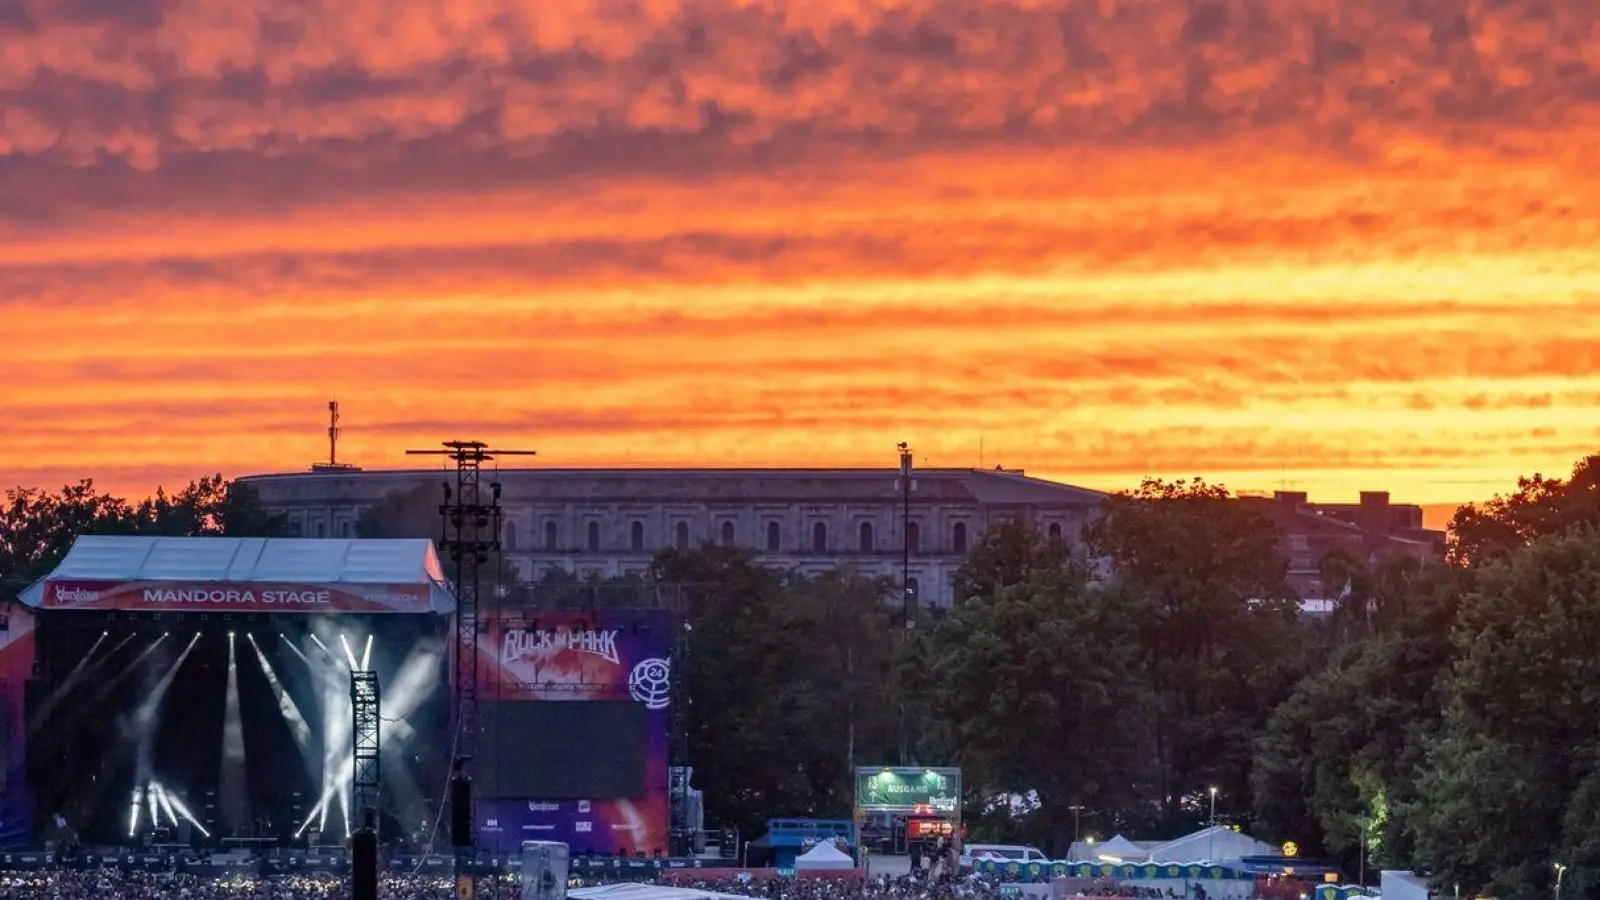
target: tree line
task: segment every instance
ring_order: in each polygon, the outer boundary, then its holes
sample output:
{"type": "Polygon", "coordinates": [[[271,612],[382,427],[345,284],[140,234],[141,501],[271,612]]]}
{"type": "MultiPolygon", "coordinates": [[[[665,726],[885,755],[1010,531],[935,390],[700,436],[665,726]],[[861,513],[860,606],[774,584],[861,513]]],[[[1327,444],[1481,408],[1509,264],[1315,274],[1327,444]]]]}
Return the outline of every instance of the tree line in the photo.
{"type": "MultiPolygon", "coordinates": [[[[1273,523],[1205,481],[1152,481],[1108,499],[1079,542],[1053,540],[1020,523],[999,524],[983,535],[956,576],[953,608],[922,611],[903,629],[896,584],[844,570],[815,575],[769,570],[752,550],[714,546],[660,552],[644,582],[684,587],[690,625],[691,757],[711,824],[736,824],[752,835],[769,816],[848,816],[853,764],[961,765],[974,837],[1039,844],[1059,854],[1076,835],[1172,837],[1209,822],[1215,792],[1217,818],[1271,842],[1295,841],[1303,853],[1354,867],[1418,869],[1446,890],[1530,899],[1550,890],[1561,863],[1564,890],[1600,892],[1600,460],[1581,460],[1569,478],[1526,477],[1510,494],[1456,512],[1445,562],[1366,558],[1338,550],[1321,561],[1324,584],[1343,587],[1326,616],[1300,615],[1273,523]]],[[[96,493],[87,482],[54,495],[13,490],[0,514],[0,578],[15,584],[49,570],[77,532],[283,535],[286,524],[219,477],[135,505],[96,493]]],[[[398,497],[379,505],[357,528],[363,536],[437,536],[436,503],[398,497]]],[[[572,576],[555,575],[545,588],[573,587],[572,576]]]]}

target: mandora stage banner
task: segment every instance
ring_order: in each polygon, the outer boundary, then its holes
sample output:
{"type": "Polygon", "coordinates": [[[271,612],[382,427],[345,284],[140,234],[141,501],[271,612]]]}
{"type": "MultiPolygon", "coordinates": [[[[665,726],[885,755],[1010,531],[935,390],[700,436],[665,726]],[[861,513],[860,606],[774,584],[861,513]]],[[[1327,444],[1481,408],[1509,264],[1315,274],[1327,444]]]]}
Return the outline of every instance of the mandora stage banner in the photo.
{"type": "Polygon", "coordinates": [[[47,579],[41,605],[45,609],[76,609],[142,612],[206,612],[411,613],[433,612],[430,586],[413,584],[321,584],[157,581],[110,582],[69,579],[47,579]]]}
{"type": "Polygon", "coordinates": [[[480,615],[487,627],[480,635],[478,670],[482,731],[473,771],[479,841],[494,852],[515,853],[526,840],[565,842],[575,853],[666,853],[669,827],[669,743],[672,672],[672,616],[660,610],[550,611],[499,610],[480,615]]]}

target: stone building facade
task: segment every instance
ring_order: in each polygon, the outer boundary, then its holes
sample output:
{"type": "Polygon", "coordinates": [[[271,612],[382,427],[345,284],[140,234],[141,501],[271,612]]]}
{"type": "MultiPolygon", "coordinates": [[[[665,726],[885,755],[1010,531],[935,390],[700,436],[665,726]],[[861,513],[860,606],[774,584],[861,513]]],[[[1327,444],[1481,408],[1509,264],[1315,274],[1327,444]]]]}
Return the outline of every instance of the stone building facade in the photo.
{"type": "MultiPolygon", "coordinates": [[[[900,579],[903,547],[910,545],[909,587],[921,605],[947,605],[952,601],[950,581],[971,546],[990,525],[1015,518],[1077,545],[1103,494],[1029,476],[1018,470],[943,469],[916,470],[908,505],[895,469],[504,469],[492,476],[502,485],[504,555],[522,581],[533,581],[552,568],[601,577],[643,573],[658,550],[710,542],[752,548],[772,566],[812,573],[843,566],[900,579]]],[[[389,493],[441,484],[446,475],[438,470],[366,470],[320,466],[309,472],[247,476],[239,480],[257,490],[267,507],[287,515],[298,534],[308,537],[350,537],[363,510],[389,493]]]]}

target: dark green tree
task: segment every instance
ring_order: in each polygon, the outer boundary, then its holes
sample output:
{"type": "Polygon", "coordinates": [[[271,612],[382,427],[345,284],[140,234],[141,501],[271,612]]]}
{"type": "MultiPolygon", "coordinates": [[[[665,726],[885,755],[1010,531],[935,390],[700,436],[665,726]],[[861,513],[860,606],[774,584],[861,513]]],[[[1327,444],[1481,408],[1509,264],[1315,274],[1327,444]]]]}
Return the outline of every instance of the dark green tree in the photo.
{"type": "Polygon", "coordinates": [[[1577,526],[1600,527],[1600,453],[1578,461],[1569,480],[1548,478],[1539,474],[1519,479],[1517,490],[1509,495],[1498,496],[1481,505],[1468,504],[1457,510],[1450,527],[1449,549],[1452,560],[1464,564],[1481,563],[1505,556],[1526,546],[1538,537],[1563,533],[1577,526]]]}
{"type": "Polygon", "coordinates": [[[159,487],[153,496],[141,502],[133,511],[137,533],[170,536],[225,536],[282,537],[291,534],[287,517],[266,510],[253,486],[225,480],[219,474],[199,479],[171,496],[159,487]]]}
{"type": "Polygon", "coordinates": [[[1594,712],[1600,705],[1600,531],[1582,527],[1542,538],[1480,566],[1473,587],[1462,600],[1452,641],[1457,657],[1445,699],[1444,726],[1425,767],[1416,826],[1420,857],[1441,884],[1507,898],[1536,898],[1550,893],[1556,861],[1569,865],[1571,885],[1596,885],[1591,826],[1595,819],[1596,750],[1600,735],[1594,712]]]}
{"type": "MultiPolygon", "coordinates": [[[[1087,568],[1068,561],[1040,542],[1029,564],[1009,569],[1011,577],[986,577],[980,573],[985,555],[977,552],[967,569],[984,593],[969,592],[927,636],[922,671],[935,677],[930,687],[932,717],[942,726],[970,784],[977,786],[984,801],[1001,794],[1028,797],[1038,804],[1026,836],[1064,851],[1073,838],[1075,805],[1091,810],[1104,822],[1142,815],[1153,705],[1142,676],[1137,613],[1116,589],[1092,584],[1087,568]]],[[[1000,535],[990,547],[1005,543],[1018,550],[1017,535],[1000,535]]]]}
{"type": "Polygon", "coordinates": [[[1463,572],[1440,565],[1423,565],[1407,558],[1383,562],[1375,575],[1357,566],[1352,575],[1360,588],[1349,593],[1361,597],[1362,634],[1336,649],[1323,667],[1304,679],[1274,712],[1256,746],[1251,779],[1260,837],[1294,841],[1310,853],[1339,857],[1353,873],[1365,839],[1370,872],[1377,864],[1406,865],[1413,855],[1413,830],[1406,816],[1418,800],[1415,773],[1425,761],[1428,743],[1441,724],[1441,681],[1453,658],[1449,631],[1463,572]]]}
{"type": "Polygon", "coordinates": [[[889,711],[898,705],[888,689],[894,612],[885,601],[894,593],[889,583],[841,571],[812,578],[765,569],[748,549],[707,545],[697,549],[662,551],[653,564],[649,581],[682,589],[688,605],[689,641],[688,680],[694,703],[690,726],[690,750],[697,786],[706,792],[708,821],[738,825],[748,833],[759,833],[766,818],[781,815],[841,817],[850,812],[852,763],[877,764],[889,758],[898,726],[889,711]]]}
{"type": "Polygon", "coordinates": [[[251,487],[225,481],[220,475],[199,479],[172,496],[159,489],[155,495],[134,506],[123,499],[97,490],[88,479],[54,493],[23,487],[7,491],[0,507],[0,596],[10,596],[57,567],[78,536],[106,534],[192,536],[217,535],[270,537],[288,534],[287,520],[266,510],[251,487]]]}
{"type": "Polygon", "coordinates": [[[1273,522],[1234,500],[1223,487],[1202,482],[1146,480],[1137,491],[1110,497],[1086,536],[1092,553],[1110,564],[1115,583],[1138,611],[1144,677],[1156,698],[1151,720],[1155,738],[1150,770],[1162,803],[1162,824],[1170,833],[1190,827],[1207,816],[1207,788],[1219,788],[1219,815],[1248,816],[1251,810],[1249,775],[1253,743],[1274,707],[1288,694],[1303,668],[1297,619],[1298,601],[1286,582],[1286,568],[1273,522]]]}
{"type": "Polygon", "coordinates": [[[1036,572],[1054,573],[1063,570],[1071,560],[1069,547],[1064,540],[1043,538],[1034,527],[1018,519],[1009,519],[998,523],[984,531],[952,579],[954,597],[958,599],[992,597],[1000,588],[1027,583],[1036,572]]]}
{"type": "Polygon", "coordinates": [[[0,509],[0,586],[4,586],[9,596],[55,568],[65,556],[77,536],[84,534],[130,534],[136,532],[136,520],[126,500],[96,490],[92,481],[87,479],[54,493],[32,488],[16,488],[6,492],[4,504],[0,509]]]}

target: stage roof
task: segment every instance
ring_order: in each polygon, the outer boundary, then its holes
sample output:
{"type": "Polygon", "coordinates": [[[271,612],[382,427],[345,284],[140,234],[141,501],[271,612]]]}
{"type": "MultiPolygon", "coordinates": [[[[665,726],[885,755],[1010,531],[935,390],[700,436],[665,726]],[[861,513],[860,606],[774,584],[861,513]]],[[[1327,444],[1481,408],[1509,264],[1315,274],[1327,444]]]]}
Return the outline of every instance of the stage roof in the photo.
{"type": "Polygon", "coordinates": [[[21,594],[24,604],[43,609],[85,609],[163,612],[173,611],[323,613],[449,613],[455,606],[431,540],[80,536],[57,569],[21,594]]]}

